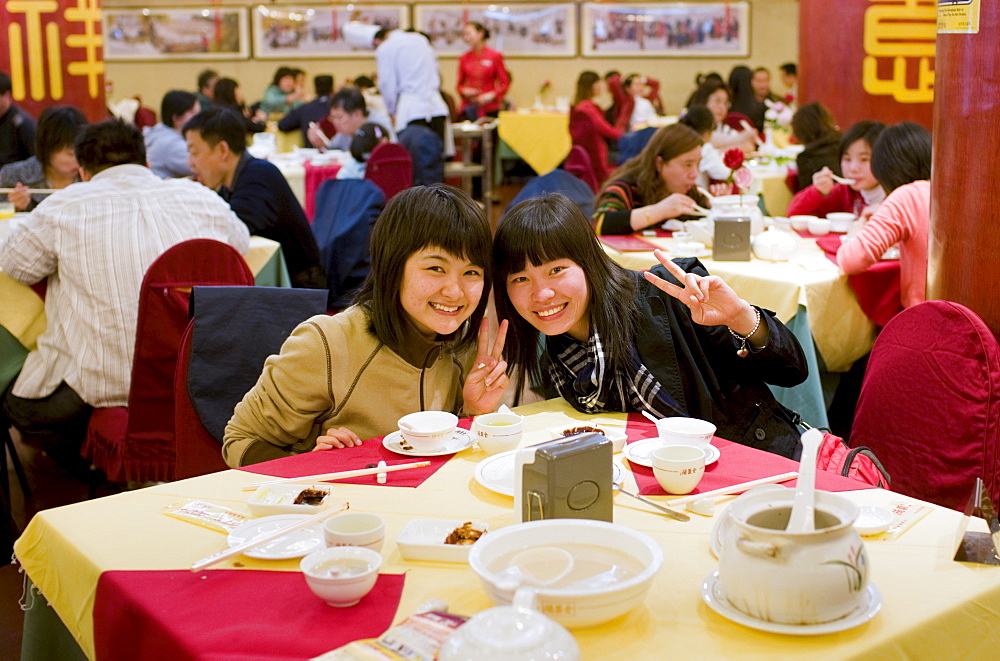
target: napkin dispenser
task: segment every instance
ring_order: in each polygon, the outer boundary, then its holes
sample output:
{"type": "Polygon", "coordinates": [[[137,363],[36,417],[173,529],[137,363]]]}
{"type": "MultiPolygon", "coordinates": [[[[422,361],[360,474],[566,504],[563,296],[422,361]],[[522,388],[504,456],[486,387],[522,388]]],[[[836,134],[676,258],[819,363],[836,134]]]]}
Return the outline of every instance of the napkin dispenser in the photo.
{"type": "Polygon", "coordinates": [[[594,519],[613,522],[613,489],[612,443],[604,435],[593,432],[585,432],[519,450],[515,456],[515,513],[521,522],[545,519],[568,518],[594,519]]]}
{"type": "Polygon", "coordinates": [[[714,220],[713,261],[749,261],[751,257],[751,219],[747,217],[719,217],[714,220]]]}

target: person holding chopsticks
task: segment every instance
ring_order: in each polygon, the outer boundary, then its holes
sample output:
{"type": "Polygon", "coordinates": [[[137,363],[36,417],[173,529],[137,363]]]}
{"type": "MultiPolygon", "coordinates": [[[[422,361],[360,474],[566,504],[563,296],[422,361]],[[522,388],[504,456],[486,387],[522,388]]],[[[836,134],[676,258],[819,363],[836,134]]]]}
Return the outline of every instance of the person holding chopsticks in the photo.
{"type": "Polygon", "coordinates": [[[87,119],[79,109],[67,105],[47,107],[40,115],[36,137],[36,154],[28,159],[8,164],[0,168],[0,188],[14,189],[6,194],[8,201],[13,203],[17,211],[31,211],[51,193],[32,192],[33,189],[62,189],[80,180],[79,169],[74,150],[74,142],[81,128],[88,125],[87,119]]]}

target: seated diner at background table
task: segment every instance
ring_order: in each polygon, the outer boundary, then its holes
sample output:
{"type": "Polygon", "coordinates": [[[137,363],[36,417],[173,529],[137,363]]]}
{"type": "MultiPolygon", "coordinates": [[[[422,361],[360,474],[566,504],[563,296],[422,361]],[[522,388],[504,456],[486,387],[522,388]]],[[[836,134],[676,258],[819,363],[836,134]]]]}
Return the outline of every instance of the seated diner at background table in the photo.
{"type": "Polygon", "coordinates": [[[260,110],[267,115],[277,114],[284,115],[305,102],[307,93],[305,87],[296,83],[298,69],[282,66],[276,70],[271,84],[266,89],[259,105],[260,110]]]}
{"type": "Polygon", "coordinates": [[[794,114],[791,121],[792,134],[797,143],[804,145],[804,149],[796,156],[797,173],[796,178],[796,192],[805,188],[812,183],[813,174],[827,167],[836,175],[841,176],[839,158],[841,134],[830,111],[820,103],[814,102],[799,108],[794,114]]]}
{"type": "Polygon", "coordinates": [[[871,171],[872,147],[885,126],[880,122],[865,120],[854,125],[845,132],[840,141],[840,165],[843,176],[852,180],[852,185],[835,182],[830,167],[824,167],[812,175],[812,184],[801,190],[792,198],[786,212],[786,216],[801,215],[814,215],[823,217],[832,212],[850,212],[860,217],[865,208],[875,209],[885,199],[885,192],[871,171]]]}
{"type": "Polygon", "coordinates": [[[730,111],[748,117],[750,123],[758,132],[762,132],[764,127],[764,120],[767,107],[757,93],[754,86],[754,73],[750,68],[744,65],[737,65],[732,68],[727,81],[728,88],[730,93],[731,107],[730,111]]]}
{"type": "Polygon", "coordinates": [[[609,111],[611,117],[605,116],[616,128],[629,131],[646,124],[663,114],[663,106],[659,94],[659,81],[633,72],[623,79],[618,71],[606,73],[605,80],[613,99],[613,104],[609,111]]]}
{"type": "Polygon", "coordinates": [[[169,248],[188,239],[204,238],[223,241],[245,254],[250,240],[247,228],[219,196],[202,185],[186,179],[161,179],[147,168],[143,137],[133,125],[116,120],[84,127],[74,145],[83,180],[51,195],[15,228],[0,247],[0,270],[25,285],[48,279],[45,301],[46,326],[3,402],[4,412],[26,441],[43,449],[56,461],[70,469],[86,471],[88,464],[79,455],[92,407],[125,407],[129,391],[141,284],[150,265],[169,248]]]}
{"type": "Polygon", "coordinates": [[[247,151],[246,136],[240,118],[224,108],[214,106],[196,115],[185,124],[183,132],[188,148],[192,169],[201,183],[217,192],[254,234],[280,242],[293,287],[327,289],[326,274],[320,262],[319,248],[301,205],[278,168],[268,161],[251,156],[247,151]]]}
{"type": "Polygon", "coordinates": [[[724,164],[722,153],[710,143],[714,120],[711,112],[706,106],[690,106],[677,123],[686,126],[700,135],[703,141],[701,159],[699,163],[699,174],[695,184],[708,190],[714,196],[728,195],[734,192],[734,184],[723,182],[731,175],[731,169],[724,164]]]}
{"type": "Polygon", "coordinates": [[[602,93],[603,82],[596,72],[587,70],[581,73],[578,78],[574,103],[569,114],[569,132],[573,146],[581,146],[589,155],[591,162],[591,168],[597,182],[605,181],[613,168],[609,163],[608,148],[605,139],[618,140],[624,134],[623,130],[608,123],[601,108],[593,100],[602,93]]]}
{"type": "Polygon", "coordinates": [[[35,155],[25,160],[7,164],[0,168],[0,187],[16,189],[5,197],[17,210],[22,212],[33,210],[50,193],[32,193],[30,189],[62,189],[80,180],[79,169],[74,150],[74,142],[81,129],[88,124],[86,117],[77,108],[66,105],[46,107],[40,114],[35,137],[35,155]]]}
{"type": "Polygon", "coordinates": [[[920,125],[909,122],[903,122],[882,130],[873,148],[871,170],[886,192],[886,199],[865,222],[861,230],[839,248],[837,255],[838,264],[843,272],[848,275],[862,272],[881,259],[886,250],[899,243],[901,302],[904,307],[910,307],[924,301],[926,297],[930,203],[930,183],[932,152],[932,140],[929,131],[920,125]]]}
{"type": "Polygon", "coordinates": [[[526,200],[505,213],[497,225],[493,256],[496,287],[494,296],[498,317],[510,322],[505,353],[517,393],[526,385],[547,395],[558,394],[580,412],[645,411],[657,417],[690,416],[713,422],[719,437],[795,459],[799,452],[799,435],[790,412],[777,402],[766,384],[793,386],[805,380],[808,370],[802,349],[792,333],[770,312],[743,301],[719,276],[711,276],[697,259],[669,260],[663,251],[654,252],[661,265],[641,274],[617,265],[606,253],[576,204],[558,193],[526,200]],[[539,356],[539,339],[545,349],[539,356]]]}
{"type": "Polygon", "coordinates": [[[162,178],[189,177],[193,175],[189,162],[186,143],[181,131],[185,123],[201,111],[201,106],[195,94],[179,90],[171,90],[164,95],[161,104],[161,122],[151,127],[144,127],[143,132],[149,166],[153,172],[162,178]]]}
{"type": "Polygon", "coordinates": [[[722,151],[735,147],[742,149],[746,154],[756,150],[758,133],[752,128],[737,130],[725,123],[730,111],[730,92],[725,83],[714,78],[708,78],[695,91],[689,100],[688,107],[695,106],[705,106],[713,113],[714,124],[711,140],[712,145],[722,151]]]}
{"type": "Polygon", "coordinates": [[[394,432],[399,417],[419,410],[441,410],[467,416],[493,411],[509,382],[501,356],[507,324],[502,324],[491,346],[484,316],[492,280],[490,227],[483,212],[465,192],[443,184],[405,189],[390,200],[375,225],[371,239],[371,270],[351,307],[334,316],[319,315],[299,324],[283,345],[279,354],[268,358],[258,382],[237,406],[224,434],[223,457],[232,468],[302,452],[357,446],[366,439],[394,432]]]}
{"type": "Polygon", "coordinates": [[[660,224],[669,219],[691,219],[697,205],[709,206],[708,199],[695,187],[701,160],[702,138],[688,126],[674,124],[657,130],[640,153],[627,161],[610,176],[598,198],[592,220],[596,234],[629,234],[660,224]]]}
{"type": "Polygon", "coordinates": [[[220,107],[228,110],[240,118],[245,132],[250,133],[257,133],[266,131],[266,113],[260,110],[252,111],[247,108],[242,90],[237,81],[231,78],[221,78],[215,84],[213,91],[214,95],[212,107],[220,107]]]}

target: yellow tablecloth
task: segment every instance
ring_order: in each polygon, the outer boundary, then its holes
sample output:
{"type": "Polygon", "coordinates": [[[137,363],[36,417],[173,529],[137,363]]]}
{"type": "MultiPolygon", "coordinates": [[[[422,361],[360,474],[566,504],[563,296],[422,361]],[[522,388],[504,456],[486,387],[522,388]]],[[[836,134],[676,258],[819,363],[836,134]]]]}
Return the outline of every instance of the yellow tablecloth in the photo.
{"type": "MultiPolygon", "coordinates": [[[[0,271],[0,326],[6,329],[28,350],[34,350],[38,336],[44,331],[46,324],[44,302],[31,288],[14,280],[0,271]]],[[[270,239],[251,235],[248,253],[244,257],[255,276],[280,254],[280,244],[270,239]]],[[[280,277],[278,281],[258,284],[281,285],[280,277]]]]}
{"type": "MultiPolygon", "coordinates": [[[[750,261],[716,261],[708,257],[700,258],[710,273],[721,276],[741,297],[754,304],[774,311],[781,321],[786,323],[797,313],[799,304],[808,310],[809,324],[816,346],[830,372],[845,372],[856,360],[870,351],[874,340],[874,326],[861,309],[853,292],[847,284],[847,280],[816,244],[815,240],[794,235],[800,247],[795,258],[787,262],[769,262],[752,257],[750,261]]],[[[618,263],[633,270],[645,270],[658,263],[651,252],[622,252],[605,245],[605,251],[618,263]]],[[[669,251],[676,244],[673,238],[645,237],[648,241],[669,251]]]]}
{"type": "MultiPolygon", "coordinates": [[[[1000,608],[1000,572],[996,568],[956,563],[950,559],[961,514],[936,507],[896,541],[868,541],[872,579],[884,595],[884,609],[870,623],[843,633],[812,637],[781,636],[744,628],[715,614],[701,601],[700,584],[717,566],[707,542],[715,519],[695,516],[686,524],[651,513],[642,504],[617,496],[614,520],[649,534],[663,547],[666,560],[642,606],[622,617],[597,627],[573,631],[584,659],[653,659],[676,658],[721,659],[832,659],[993,658],[1000,640],[995,614],[1000,608]]],[[[222,534],[162,515],[162,507],[196,497],[245,511],[247,494],[239,488],[261,477],[240,471],[228,471],[38,512],[14,547],[18,560],[89,656],[94,653],[91,615],[98,577],[106,570],[181,569],[224,546],[222,534]]],[[[403,561],[393,540],[412,517],[442,517],[488,521],[493,528],[513,523],[512,499],[486,490],[473,479],[475,464],[486,456],[478,448],[462,451],[417,489],[338,484],[335,494],[350,501],[352,510],[376,512],[386,519],[385,573],[408,572],[396,621],[400,621],[428,599],[443,599],[455,613],[472,614],[491,605],[473,572],[464,564],[403,561]]],[[[559,399],[525,406],[525,445],[548,438],[544,430],[569,418],[584,419],[559,399]]],[[[909,499],[878,490],[845,493],[854,503],[884,504],[909,499]]],[[[295,571],[298,560],[264,561],[238,557],[241,566],[295,571]]],[[[635,487],[630,472],[625,486],[635,487]]],[[[619,413],[601,419],[622,419],[619,413]]],[[[219,567],[234,568],[233,560],[219,567]]]]}
{"type": "Polygon", "coordinates": [[[542,175],[556,168],[567,156],[571,147],[567,114],[553,111],[544,111],[516,112],[499,112],[498,136],[529,165],[533,168],[538,175],[542,175]]]}
{"type": "Polygon", "coordinates": [[[773,216],[784,216],[793,195],[786,183],[787,170],[783,168],[775,170],[754,168],[753,171],[755,186],[763,197],[765,206],[769,214],[773,216]]]}

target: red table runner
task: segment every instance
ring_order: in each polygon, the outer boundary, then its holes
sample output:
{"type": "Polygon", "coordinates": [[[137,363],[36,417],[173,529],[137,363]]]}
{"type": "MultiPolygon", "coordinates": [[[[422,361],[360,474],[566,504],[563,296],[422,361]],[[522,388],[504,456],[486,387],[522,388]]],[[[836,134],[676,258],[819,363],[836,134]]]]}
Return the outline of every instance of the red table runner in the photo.
{"type": "Polygon", "coordinates": [[[381,574],[373,590],[355,606],[346,608],[329,607],[311,592],[300,572],[244,570],[216,570],[198,573],[180,570],[172,571],[105,571],[99,579],[93,613],[96,656],[99,661],[135,660],[174,661],[181,659],[228,659],[272,661],[287,659],[308,659],[358,639],[377,637],[392,625],[404,584],[404,574],[381,574]]]}
{"type": "MultiPolygon", "coordinates": [[[[707,467],[702,480],[692,494],[697,494],[765,477],[798,470],[798,462],[714,436],[711,443],[719,449],[721,455],[717,462],[707,467]]],[[[817,471],[816,487],[826,491],[842,491],[875,488],[868,484],[823,471],[817,471]]],[[[626,429],[628,443],[657,436],[655,425],[640,414],[630,413],[626,429]]],[[[654,477],[652,469],[629,462],[641,495],[666,495],[654,477]]],[[[782,484],[793,487],[796,481],[792,480],[782,484]]]]}
{"type": "MultiPolygon", "coordinates": [[[[406,487],[417,487],[444,465],[453,455],[426,457],[401,455],[384,448],[381,437],[365,440],[361,446],[300,454],[247,466],[239,469],[248,472],[282,478],[288,478],[340,471],[363,469],[384,459],[389,466],[420,461],[430,461],[429,466],[388,473],[385,486],[406,487]]],[[[376,475],[337,480],[341,483],[377,485],[376,475]]],[[[466,418],[459,421],[458,426],[463,429],[470,429],[473,418],[466,418]]]]}

